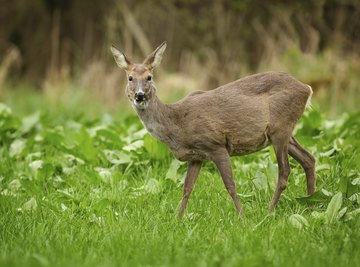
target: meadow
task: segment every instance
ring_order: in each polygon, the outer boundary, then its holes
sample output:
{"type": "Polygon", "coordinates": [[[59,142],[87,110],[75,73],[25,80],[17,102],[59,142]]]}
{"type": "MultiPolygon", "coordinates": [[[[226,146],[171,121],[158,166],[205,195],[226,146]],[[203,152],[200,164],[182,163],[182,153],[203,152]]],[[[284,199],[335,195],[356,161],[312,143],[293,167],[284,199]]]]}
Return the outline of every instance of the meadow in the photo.
{"type": "Polygon", "coordinates": [[[316,156],[317,192],[307,198],[305,176],[300,166],[292,158],[289,186],[283,193],[275,212],[268,214],[267,210],[277,179],[277,167],[273,148],[268,148],[248,156],[231,158],[238,193],[246,214],[240,219],[214,165],[208,161],[203,167],[183,219],[176,219],[176,213],[181,196],[186,164],[176,161],[167,148],[148,134],[133,111],[123,107],[109,113],[92,103],[71,101],[55,105],[34,94],[21,91],[11,94],[4,103],[0,103],[0,266],[294,266],[360,266],[360,113],[342,114],[331,120],[315,105],[305,113],[296,128],[295,134],[300,143],[316,156]]]}

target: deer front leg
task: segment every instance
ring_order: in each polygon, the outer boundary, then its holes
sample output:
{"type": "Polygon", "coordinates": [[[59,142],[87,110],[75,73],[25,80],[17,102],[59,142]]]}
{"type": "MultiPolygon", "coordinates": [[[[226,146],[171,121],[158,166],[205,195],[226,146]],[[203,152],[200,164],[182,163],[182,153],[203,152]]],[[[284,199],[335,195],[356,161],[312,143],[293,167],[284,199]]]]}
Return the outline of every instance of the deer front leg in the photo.
{"type": "Polygon", "coordinates": [[[213,154],[213,160],[217,167],[219,171],[224,183],[227,190],[232,198],[238,213],[240,216],[243,212],[243,210],[236,192],[236,188],[233,177],[231,165],[230,158],[226,149],[224,149],[213,154]]]}
{"type": "Polygon", "coordinates": [[[202,162],[200,161],[189,161],[188,164],[187,169],[187,173],[185,179],[183,193],[183,195],[178,213],[178,217],[182,219],[188,200],[188,199],[192,191],[197,178],[201,167],[202,162]]]}

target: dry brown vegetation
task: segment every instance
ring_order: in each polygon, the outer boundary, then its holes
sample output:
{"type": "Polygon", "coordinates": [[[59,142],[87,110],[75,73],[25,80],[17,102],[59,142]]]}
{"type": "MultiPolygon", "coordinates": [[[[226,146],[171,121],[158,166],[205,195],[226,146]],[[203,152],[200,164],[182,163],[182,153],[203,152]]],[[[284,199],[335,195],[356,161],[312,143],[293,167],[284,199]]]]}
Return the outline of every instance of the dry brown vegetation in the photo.
{"type": "Polygon", "coordinates": [[[359,94],[360,52],[360,2],[356,0],[300,1],[290,4],[285,1],[196,1],[186,0],[178,1],[154,0],[136,1],[131,0],[91,2],[80,0],[57,1],[51,0],[27,1],[16,0],[2,4],[0,20],[5,27],[0,27],[0,85],[6,81],[28,83],[40,88],[51,98],[57,98],[61,91],[75,83],[77,88],[82,88],[111,105],[117,105],[123,94],[119,89],[123,86],[124,76],[114,65],[108,48],[111,43],[116,44],[122,51],[140,61],[156,46],[166,39],[168,46],[162,67],[157,76],[158,87],[172,90],[160,90],[164,97],[173,99],[191,90],[212,88],[251,73],[268,70],[282,70],[290,73],[313,86],[318,100],[330,103],[330,111],[335,115],[338,106],[344,106],[348,110],[355,110],[358,104],[354,95],[359,94]],[[180,90],[174,97],[174,89],[180,90]]]}

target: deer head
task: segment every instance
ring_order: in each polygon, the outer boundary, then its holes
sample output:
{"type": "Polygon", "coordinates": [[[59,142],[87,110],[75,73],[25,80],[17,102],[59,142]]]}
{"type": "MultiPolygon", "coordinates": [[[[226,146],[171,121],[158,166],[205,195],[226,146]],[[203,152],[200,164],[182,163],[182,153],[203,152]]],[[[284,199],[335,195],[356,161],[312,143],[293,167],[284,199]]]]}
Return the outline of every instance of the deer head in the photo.
{"type": "Polygon", "coordinates": [[[121,69],[125,70],[127,75],[128,81],[126,88],[126,94],[134,107],[138,109],[146,109],[149,103],[156,92],[156,88],[153,82],[153,71],[160,63],[164,52],[166,48],[166,42],[163,42],[160,46],[151,53],[142,63],[138,64],[132,62],[121,52],[114,46],[111,47],[111,51],[117,64],[121,69]]]}

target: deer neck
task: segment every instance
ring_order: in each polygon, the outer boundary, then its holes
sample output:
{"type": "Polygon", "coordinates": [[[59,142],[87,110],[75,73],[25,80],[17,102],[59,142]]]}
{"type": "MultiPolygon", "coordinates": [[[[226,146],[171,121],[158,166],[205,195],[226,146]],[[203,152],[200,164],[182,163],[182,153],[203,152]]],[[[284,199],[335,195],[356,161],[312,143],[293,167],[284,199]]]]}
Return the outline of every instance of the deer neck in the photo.
{"type": "Polygon", "coordinates": [[[143,123],[148,132],[156,138],[166,143],[171,147],[173,139],[173,135],[176,130],[174,127],[176,126],[172,118],[173,116],[172,108],[168,105],[161,102],[155,94],[149,102],[146,109],[141,109],[135,108],[136,112],[143,123]]]}

